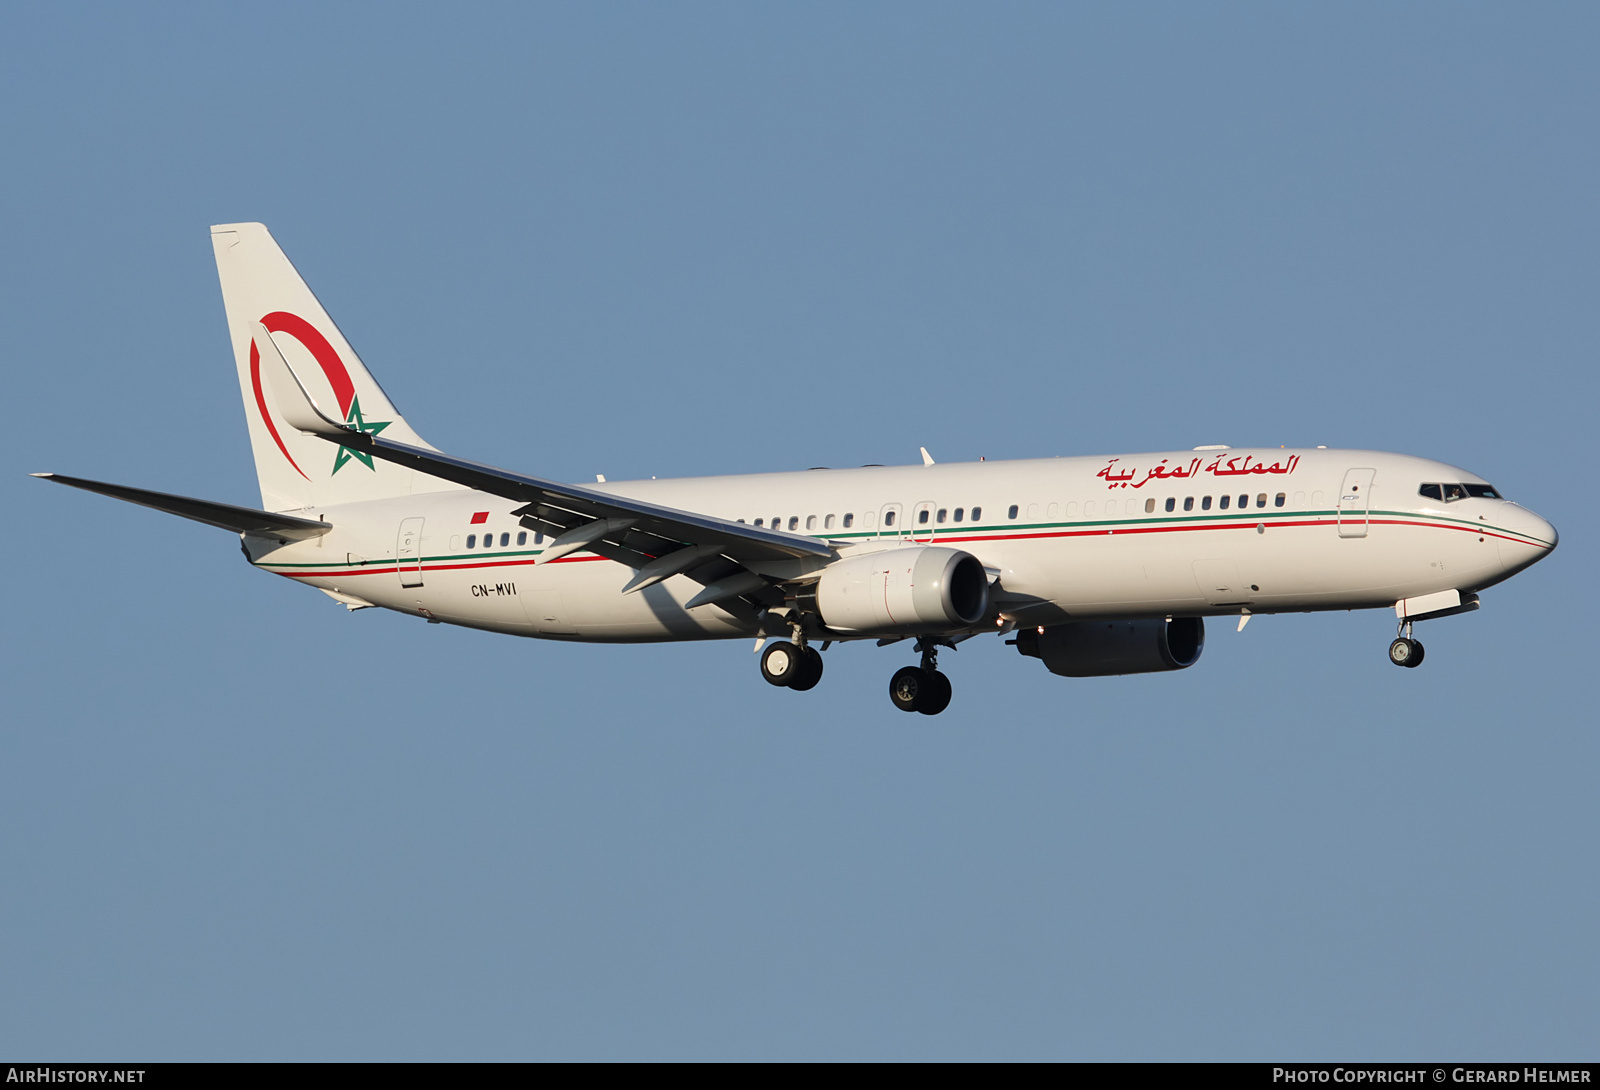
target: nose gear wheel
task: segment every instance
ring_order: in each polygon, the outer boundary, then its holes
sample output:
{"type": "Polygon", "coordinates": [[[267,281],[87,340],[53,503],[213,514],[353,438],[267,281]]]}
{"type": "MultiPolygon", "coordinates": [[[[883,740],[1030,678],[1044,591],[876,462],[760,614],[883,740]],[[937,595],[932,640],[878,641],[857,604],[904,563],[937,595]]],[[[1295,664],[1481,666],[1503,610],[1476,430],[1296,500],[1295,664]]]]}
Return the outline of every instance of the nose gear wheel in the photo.
{"type": "Polygon", "coordinates": [[[1422,663],[1424,656],[1423,644],[1412,637],[1412,622],[1408,618],[1400,623],[1398,637],[1389,645],[1389,659],[1394,665],[1414,669],[1422,663]]]}

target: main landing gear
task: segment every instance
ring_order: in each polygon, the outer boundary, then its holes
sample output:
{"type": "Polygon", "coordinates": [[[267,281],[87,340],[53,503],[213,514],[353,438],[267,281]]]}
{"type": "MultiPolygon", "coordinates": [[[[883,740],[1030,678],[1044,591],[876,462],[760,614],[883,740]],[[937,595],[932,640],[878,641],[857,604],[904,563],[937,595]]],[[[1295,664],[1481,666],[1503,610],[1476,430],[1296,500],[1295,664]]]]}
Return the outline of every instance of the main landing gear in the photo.
{"type": "Polygon", "coordinates": [[[894,674],[890,683],[890,697],[895,706],[904,712],[918,712],[928,715],[936,715],[946,709],[952,699],[952,686],[947,676],[937,670],[937,652],[939,644],[929,637],[918,641],[916,648],[922,655],[921,666],[906,666],[894,674]]]}
{"type": "Polygon", "coordinates": [[[1411,637],[1412,625],[1411,621],[1407,620],[1401,623],[1398,637],[1389,645],[1389,659],[1395,665],[1408,668],[1420,666],[1424,658],[1424,647],[1420,642],[1411,637]]]}
{"type": "Polygon", "coordinates": [[[802,639],[793,642],[787,641],[775,642],[766,648],[761,657],[761,670],[763,678],[774,686],[790,688],[799,691],[805,691],[815,687],[822,677],[824,666],[821,654],[814,648],[807,646],[802,639]]]}

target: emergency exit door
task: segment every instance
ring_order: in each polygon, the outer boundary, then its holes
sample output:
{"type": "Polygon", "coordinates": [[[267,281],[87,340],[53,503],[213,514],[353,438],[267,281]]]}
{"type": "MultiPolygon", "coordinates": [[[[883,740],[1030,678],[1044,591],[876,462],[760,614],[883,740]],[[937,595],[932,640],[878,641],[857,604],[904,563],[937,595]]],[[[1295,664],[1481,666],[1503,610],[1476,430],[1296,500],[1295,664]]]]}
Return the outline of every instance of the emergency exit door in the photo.
{"type": "Polygon", "coordinates": [[[1369,521],[1370,496],[1375,470],[1368,468],[1354,468],[1347,471],[1340,492],[1338,507],[1338,532],[1340,537],[1349,538],[1367,537],[1369,521]]]}
{"type": "Polygon", "coordinates": [[[404,587],[419,587],[423,585],[421,564],[422,534],[424,519],[417,517],[403,520],[400,525],[396,551],[400,585],[404,587]]]}

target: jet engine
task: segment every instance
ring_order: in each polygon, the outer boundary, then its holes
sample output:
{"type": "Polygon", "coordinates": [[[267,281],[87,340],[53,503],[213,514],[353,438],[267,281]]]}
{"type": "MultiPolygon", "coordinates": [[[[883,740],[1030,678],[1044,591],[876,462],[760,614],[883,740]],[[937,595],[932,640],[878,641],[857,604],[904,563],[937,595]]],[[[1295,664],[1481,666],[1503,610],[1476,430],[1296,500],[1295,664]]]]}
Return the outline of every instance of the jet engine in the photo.
{"type": "Polygon", "coordinates": [[[966,628],[982,621],[989,609],[988,577],[981,563],[968,552],[941,546],[909,546],[842,560],[827,567],[813,589],[816,611],[828,628],[838,632],[912,634],[966,628]]]}
{"type": "Polygon", "coordinates": [[[1201,617],[1154,620],[1082,622],[1019,630],[1015,643],[1021,654],[1041,659],[1052,673],[1072,677],[1093,677],[1176,670],[1189,667],[1199,659],[1204,647],[1204,623],[1201,617]]]}

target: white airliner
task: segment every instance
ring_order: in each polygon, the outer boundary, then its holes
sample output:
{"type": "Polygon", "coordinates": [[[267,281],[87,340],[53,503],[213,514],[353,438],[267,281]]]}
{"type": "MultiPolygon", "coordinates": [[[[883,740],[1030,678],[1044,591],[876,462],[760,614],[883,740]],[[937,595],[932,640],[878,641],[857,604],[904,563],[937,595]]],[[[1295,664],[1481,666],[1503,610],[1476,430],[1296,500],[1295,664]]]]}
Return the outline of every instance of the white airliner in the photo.
{"type": "Polygon", "coordinates": [[[1104,457],[938,464],[923,451],[923,465],[575,485],[531,477],[443,454],[419,437],[382,391],[262,224],[213,226],[212,237],[263,502],[261,511],[52,474],[38,476],[233,530],[253,566],[317,588],[352,610],[377,606],[438,622],[548,639],[611,642],[754,638],[765,678],[775,686],[810,690],[823,674],[819,645],[870,638],[885,646],[908,638],[921,660],[894,673],[889,690],[896,708],[933,715],[947,707],[952,689],[935,656],[973,636],[998,633],[1056,674],[1080,677],[1185,669],[1202,653],[1205,617],[1300,611],[1394,608],[1400,629],[1388,652],[1395,665],[1417,667],[1424,655],[1411,624],[1479,608],[1478,593],[1545,557],[1557,544],[1555,528],[1472,473],[1427,459],[1370,451],[1201,448],[1104,457]]]}

